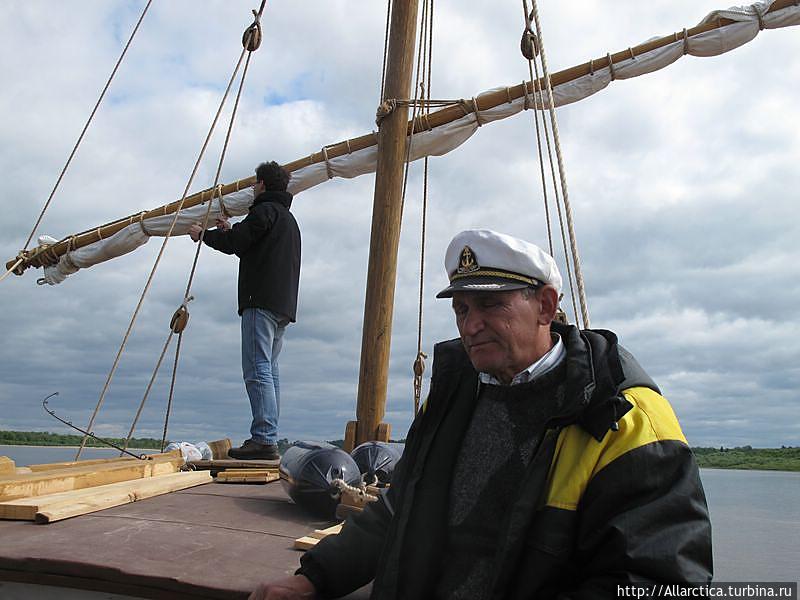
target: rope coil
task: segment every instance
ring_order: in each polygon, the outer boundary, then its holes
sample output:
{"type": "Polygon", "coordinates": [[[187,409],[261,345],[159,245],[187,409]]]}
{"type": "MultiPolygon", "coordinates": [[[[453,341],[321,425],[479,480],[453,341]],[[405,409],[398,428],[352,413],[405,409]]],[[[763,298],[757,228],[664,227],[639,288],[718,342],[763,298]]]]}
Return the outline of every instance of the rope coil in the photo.
{"type": "Polygon", "coordinates": [[[366,484],[362,481],[358,487],[347,484],[343,479],[334,479],[331,481],[331,485],[338,492],[338,496],[346,492],[353,494],[367,501],[376,501],[378,497],[366,491],[366,484]]]}
{"type": "Polygon", "coordinates": [[[379,128],[384,118],[391,114],[396,109],[397,105],[397,99],[386,99],[379,105],[376,111],[376,118],[375,122],[379,128]]]}

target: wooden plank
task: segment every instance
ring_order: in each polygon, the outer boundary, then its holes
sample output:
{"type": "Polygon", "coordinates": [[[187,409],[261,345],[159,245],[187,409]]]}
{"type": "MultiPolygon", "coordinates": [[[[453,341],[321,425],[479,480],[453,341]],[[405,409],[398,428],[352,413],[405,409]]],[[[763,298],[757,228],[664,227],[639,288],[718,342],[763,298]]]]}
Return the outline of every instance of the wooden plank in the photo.
{"type": "Polygon", "coordinates": [[[7,475],[12,475],[16,474],[16,467],[14,461],[8,457],[4,456],[0,456],[0,476],[7,475]]]}
{"type": "Polygon", "coordinates": [[[68,467],[36,473],[7,476],[0,479],[0,502],[19,498],[43,495],[91,487],[171,473],[180,469],[184,462],[182,457],[161,456],[151,460],[138,460],[97,465],[68,467]]]}
{"type": "Polygon", "coordinates": [[[318,529],[313,531],[309,536],[314,538],[321,539],[330,535],[335,535],[340,533],[343,525],[342,522],[338,524],[325,529],[320,530],[318,529]]]}
{"type": "Polygon", "coordinates": [[[8,501],[0,503],[0,519],[36,520],[42,522],[49,522],[128,503],[189,487],[211,482],[210,474],[206,472],[178,472],[145,479],[120,482],[96,487],[8,501]]]}
{"type": "Polygon", "coordinates": [[[33,472],[40,472],[49,471],[71,467],[80,466],[88,466],[123,462],[129,462],[137,459],[131,457],[123,458],[116,457],[118,458],[104,459],[92,459],[88,460],[74,461],[28,465],[28,468],[33,472]]]}
{"type": "Polygon", "coordinates": [[[217,474],[216,481],[220,483],[269,483],[280,478],[278,471],[273,469],[269,470],[238,470],[234,471],[230,470],[222,471],[217,474]]]}
{"type": "Polygon", "coordinates": [[[307,536],[304,536],[295,540],[293,548],[300,550],[307,550],[314,547],[321,539],[323,539],[329,535],[336,535],[341,531],[342,525],[341,523],[322,530],[315,530],[307,536]]]}
{"type": "Polygon", "coordinates": [[[298,550],[308,550],[314,547],[319,541],[319,539],[307,536],[295,539],[293,547],[298,550]]]}
{"type": "MultiPolygon", "coordinates": [[[[117,463],[125,463],[137,460],[136,458],[128,456],[117,457],[112,458],[83,460],[40,464],[27,466],[34,472],[49,471],[71,467],[80,466],[87,466],[117,463]]],[[[161,453],[147,454],[148,460],[159,461],[168,461],[173,458],[181,456],[179,449],[165,453],[161,453]]]]}
{"type": "Polygon", "coordinates": [[[279,470],[276,468],[267,468],[265,469],[227,469],[218,473],[221,475],[231,476],[234,475],[248,475],[271,474],[278,474],[279,470]]]}
{"type": "Polygon", "coordinates": [[[126,497],[124,491],[113,493],[104,491],[100,494],[95,488],[93,496],[74,502],[46,506],[44,510],[37,511],[35,519],[37,523],[49,523],[119,505],[138,501],[179,490],[209,483],[213,480],[209,472],[178,472],[121,484],[111,484],[129,487],[126,497]]]}
{"type": "Polygon", "coordinates": [[[232,468],[237,469],[257,469],[278,468],[280,461],[279,459],[273,460],[247,460],[225,459],[217,459],[213,460],[207,460],[191,461],[187,463],[196,469],[218,471],[227,470],[232,468]]]}

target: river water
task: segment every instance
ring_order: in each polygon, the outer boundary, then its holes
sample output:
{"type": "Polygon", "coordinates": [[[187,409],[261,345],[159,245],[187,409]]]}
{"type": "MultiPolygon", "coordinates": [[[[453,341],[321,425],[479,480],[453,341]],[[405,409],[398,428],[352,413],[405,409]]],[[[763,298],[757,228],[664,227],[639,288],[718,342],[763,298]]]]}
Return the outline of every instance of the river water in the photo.
{"type": "MultiPolygon", "coordinates": [[[[702,469],[701,473],[712,521],[715,570],[715,581],[797,581],[800,576],[800,472],[759,471],[702,469]]],[[[64,447],[0,446],[0,455],[9,456],[18,466],[73,460],[76,449],[64,447]]],[[[83,458],[111,458],[118,455],[117,450],[88,448],[82,454],[83,458]]]]}

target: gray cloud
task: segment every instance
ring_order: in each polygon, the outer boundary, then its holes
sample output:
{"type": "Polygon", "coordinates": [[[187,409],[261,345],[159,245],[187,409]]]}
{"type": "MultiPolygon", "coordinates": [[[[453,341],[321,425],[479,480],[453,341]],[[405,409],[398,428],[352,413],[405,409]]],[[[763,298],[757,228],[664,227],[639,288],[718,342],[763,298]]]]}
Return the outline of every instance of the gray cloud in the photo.
{"type": "MultiPolygon", "coordinates": [[[[796,30],[764,31],[753,42],[715,59],[685,57],[662,72],[613,84],[592,98],[559,110],[559,123],[593,326],[613,329],[656,378],[672,402],[693,445],[800,445],[798,322],[797,200],[800,121],[790,83],[800,76],[796,30]]],[[[240,2],[173,2],[154,5],[39,231],[59,237],[180,197],[236,57],[251,5],[240,2]]],[[[128,3],[30,1],[0,7],[0,65],[5,77],[0,99],[0,163],[4,177],[0,251],[10,259],[21,247],[140,9],[128,3]]],[[[334,2],[269,4],[264,20],[264,44],[254,58],[222,180],[247,177],[261,159],[294,160],[330,143],[371,131],[380,80],[385,4],[334,2]]],[[[41,397],[58,390],[52,406],[79,424],[87,422],[162,240],[155,239],[135,253],[79,273],[57,288],[35,286],[36,272],[0,282],[0,429],[63,429],[40,409],[41,397]]],[[[346,421],[354,419],[374,176],[333,181],[298,195],[293,208],[303,231],[304,253],[298,323],[288,330],[282,363],[283,392],[281,434],[292,439],[342,437],[346,421]]],[[[451,236],[463,227],[489,227],[547,244],[533,122],[530,113],[486,127],[448,157],[431,159],[426,251],[423,349],[431,355],[434,342],[457,336],[448,303],[432,298],[445,283],[441,257],[451,236]]],[[[190,325],[184,337],[170,436],[190,440],[246,436],[249,418],[239,365],[239,320],[235,313],[236,261],[204,248],[193,288],[190,325]]],[[[454,99],[527,78],[527,67],[517,52],[523,17],[519,5],[437,4],[433,96],[454,99]]],[[[642,3],[625,0],[611,10],[597,2],[541,6],[547,55],[553,71],[689,26],[720,5],[713,2],[642,3]]],[[[169,317],[181,301],[195,247],[185,238],[171,239],[95,428],[99,434],[125,434],[167,334],[169,317]]],[[[421,167],[415,164],[410,177],[399,256],[387,417],[399,438],[412,418],[411,368],[417,345],[421,167]]],[[[172,362],[168,354],[137,433],[160,436],[172,362]]],[[[224,125],[213,140],[191,190],[212,184],[224,125]]]]}

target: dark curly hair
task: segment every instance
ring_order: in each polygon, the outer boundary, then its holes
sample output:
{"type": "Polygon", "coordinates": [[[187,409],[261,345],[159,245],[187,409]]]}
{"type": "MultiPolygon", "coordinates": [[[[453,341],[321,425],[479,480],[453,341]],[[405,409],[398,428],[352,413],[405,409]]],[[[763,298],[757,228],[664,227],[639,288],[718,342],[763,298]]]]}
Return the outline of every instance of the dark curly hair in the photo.
{"type": "Polygon", "coordinates": [[[286,191],[290,177],[289,173],[275,161],[260,163],[255,171],[256,175],[256,180],[264,183],[266,190],[275,191],[286,191]]]}

